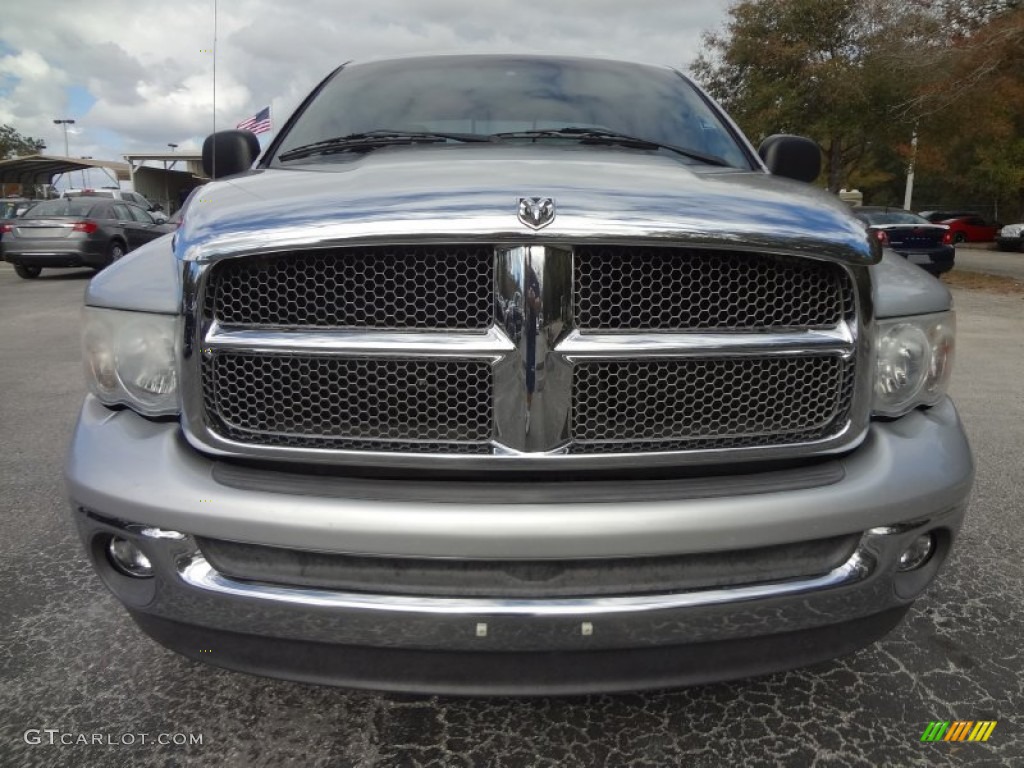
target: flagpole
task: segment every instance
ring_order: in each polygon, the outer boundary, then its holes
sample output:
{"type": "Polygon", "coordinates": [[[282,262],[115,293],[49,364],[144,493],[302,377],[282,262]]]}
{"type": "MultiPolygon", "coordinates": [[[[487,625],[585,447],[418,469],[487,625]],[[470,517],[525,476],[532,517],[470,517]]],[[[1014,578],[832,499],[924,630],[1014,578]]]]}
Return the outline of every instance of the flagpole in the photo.
{"type": "MultiPolygon", "coordinates": [[[[216,71],[217,49],[217,0],[213,0],[213,50],[212,48],[213,62],[212,103],[212,123],[213,133],[216,133],[217,128],[216,111],[216,71]]],[[[213,142],[211,149],[211,170],[214,177],[216,177],[216,142],[213,142]]]]}

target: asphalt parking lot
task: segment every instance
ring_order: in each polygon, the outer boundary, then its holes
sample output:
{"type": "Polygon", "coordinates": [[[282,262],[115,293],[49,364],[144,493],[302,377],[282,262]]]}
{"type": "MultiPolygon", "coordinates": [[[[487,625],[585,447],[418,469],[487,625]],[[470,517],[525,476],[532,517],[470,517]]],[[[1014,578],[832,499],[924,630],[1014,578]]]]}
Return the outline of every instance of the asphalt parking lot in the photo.
{"type": "Polygon", "coordinates": [[[958,549],[937,583],[888,638],[859,654],[808,669],[751,680],[661,693],[564,699],[449,699],[382,696],[273,681],[221,671],[174,655],[145,638],[91,572],[69,523],[60,479],[63,455],[83,392],[78,360],[78,312],[89,271],[46,271],[38,281],[20,281],[8,264],[0,267],[0,766],[282,766],[651,766],[1018,766],[1024,764],[1024,529],[1024,451],[1024,294],[958,290],[959,351],[953,391],[975,449],[978,469],[973,501],[958,549]],[[998,720],[987,743],[920,743],[921,732],[931,720],[998,720]],[[55,745],[26,743],[29,729],[123,740],[125,734],[150,734],[146,744],[55,745]],[[201,736],[202,744],[154,744],[157,734],[201,736]]]}
{"type": "Polygon", "coordinates": [[[956,267],[960,270],[966,270],[1013,278],[1017,280],[1024,280],[1024,252],[1005,252],[996,250],[992,244],[984,243],[970,243],[957,246],[956,251],[956,267]]]}

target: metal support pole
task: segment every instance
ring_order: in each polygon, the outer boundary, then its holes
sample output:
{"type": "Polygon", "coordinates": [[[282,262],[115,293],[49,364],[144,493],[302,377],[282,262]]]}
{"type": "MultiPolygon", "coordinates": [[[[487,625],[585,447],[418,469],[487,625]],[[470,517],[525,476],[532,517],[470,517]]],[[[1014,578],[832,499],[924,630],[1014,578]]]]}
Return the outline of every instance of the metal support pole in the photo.
{"type": "Polygon", "coordinates": [[[905,210],[910,210],[912,201],[916,158],[918,137],[916,127],[912,134],[911,149],[911,156],[908,168],[906,182],[904,204],[903,206],[905,210]]]}
{"type": "Polygon", "coordinates": [[[63,128],[65,149],[65,157],[69,157],[68,130],[68,125],[73,125],[76,121],[73,119],[54,119],[52,123],[59,125],[63,128]]]}

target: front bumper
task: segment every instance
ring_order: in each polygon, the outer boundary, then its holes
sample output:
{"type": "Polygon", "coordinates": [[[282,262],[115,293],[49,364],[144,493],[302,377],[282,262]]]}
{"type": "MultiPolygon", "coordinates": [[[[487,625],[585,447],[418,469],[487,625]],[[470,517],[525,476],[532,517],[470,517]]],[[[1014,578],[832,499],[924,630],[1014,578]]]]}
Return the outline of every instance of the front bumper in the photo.
{"type": "MultiPolygon", "coordinates": [[[[951,402],[873,427],[865,444],[841,460],[840,476],[758,492],[695,492],[668,499],[628,486],[609,501],[486,503],[441,499],[422,482],[398,483],[406,492],[388,500],[361,489],[357,499],[328,494],[313,483],[305,493],[217,482],[216,464],[187,447],[175,424],[150,422],[128,411],[110,412],[90,398],[84,407],[68,459],[67,482],[79,529],[101,577],[149,634],[185,655],[227,667],[287,678],[363,687],[453,693],[567,693],[659,687],[750,675],[821,660],[860,647],[887,632],[934,577],[953,544],[961,523],[974,472],[969,449],[951,402]],[[797,579],[624,597],[506,599],[388,596],[230,579],[212,568],[195,545],[195,536],[317,551],[390,556],[561,559],[731,551],[858,533],[861,541],[847,560],[825,573],[797,579]],[[134,540],[154,564],[155,577],[135,580],[116,572],[105,558],[103,543],[113,534],[134,540]],[[939,547],[930,562],[915,572],[896,573],[898,555],[923,531],[934,531],[939,547]]],[[[721,485],[743,490],[745,482],[728,476],[721,485]]]]}

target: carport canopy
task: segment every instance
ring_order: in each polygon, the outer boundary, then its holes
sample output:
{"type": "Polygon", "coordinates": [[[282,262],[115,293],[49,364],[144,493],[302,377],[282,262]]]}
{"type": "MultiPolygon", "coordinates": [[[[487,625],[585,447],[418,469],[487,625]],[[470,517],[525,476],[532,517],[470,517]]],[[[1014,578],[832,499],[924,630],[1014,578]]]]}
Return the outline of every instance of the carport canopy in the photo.
{"type": "Polygon", "coordinates": [[[99,168],[105,170],[119,182],[130,180],[130,169],[127,163],[116,161],[74,158],[45,155],[32,155],[0,161],[0,184],[10,183],[31,184],[51,184],[56,176],[70,172],[99,168]]]}

